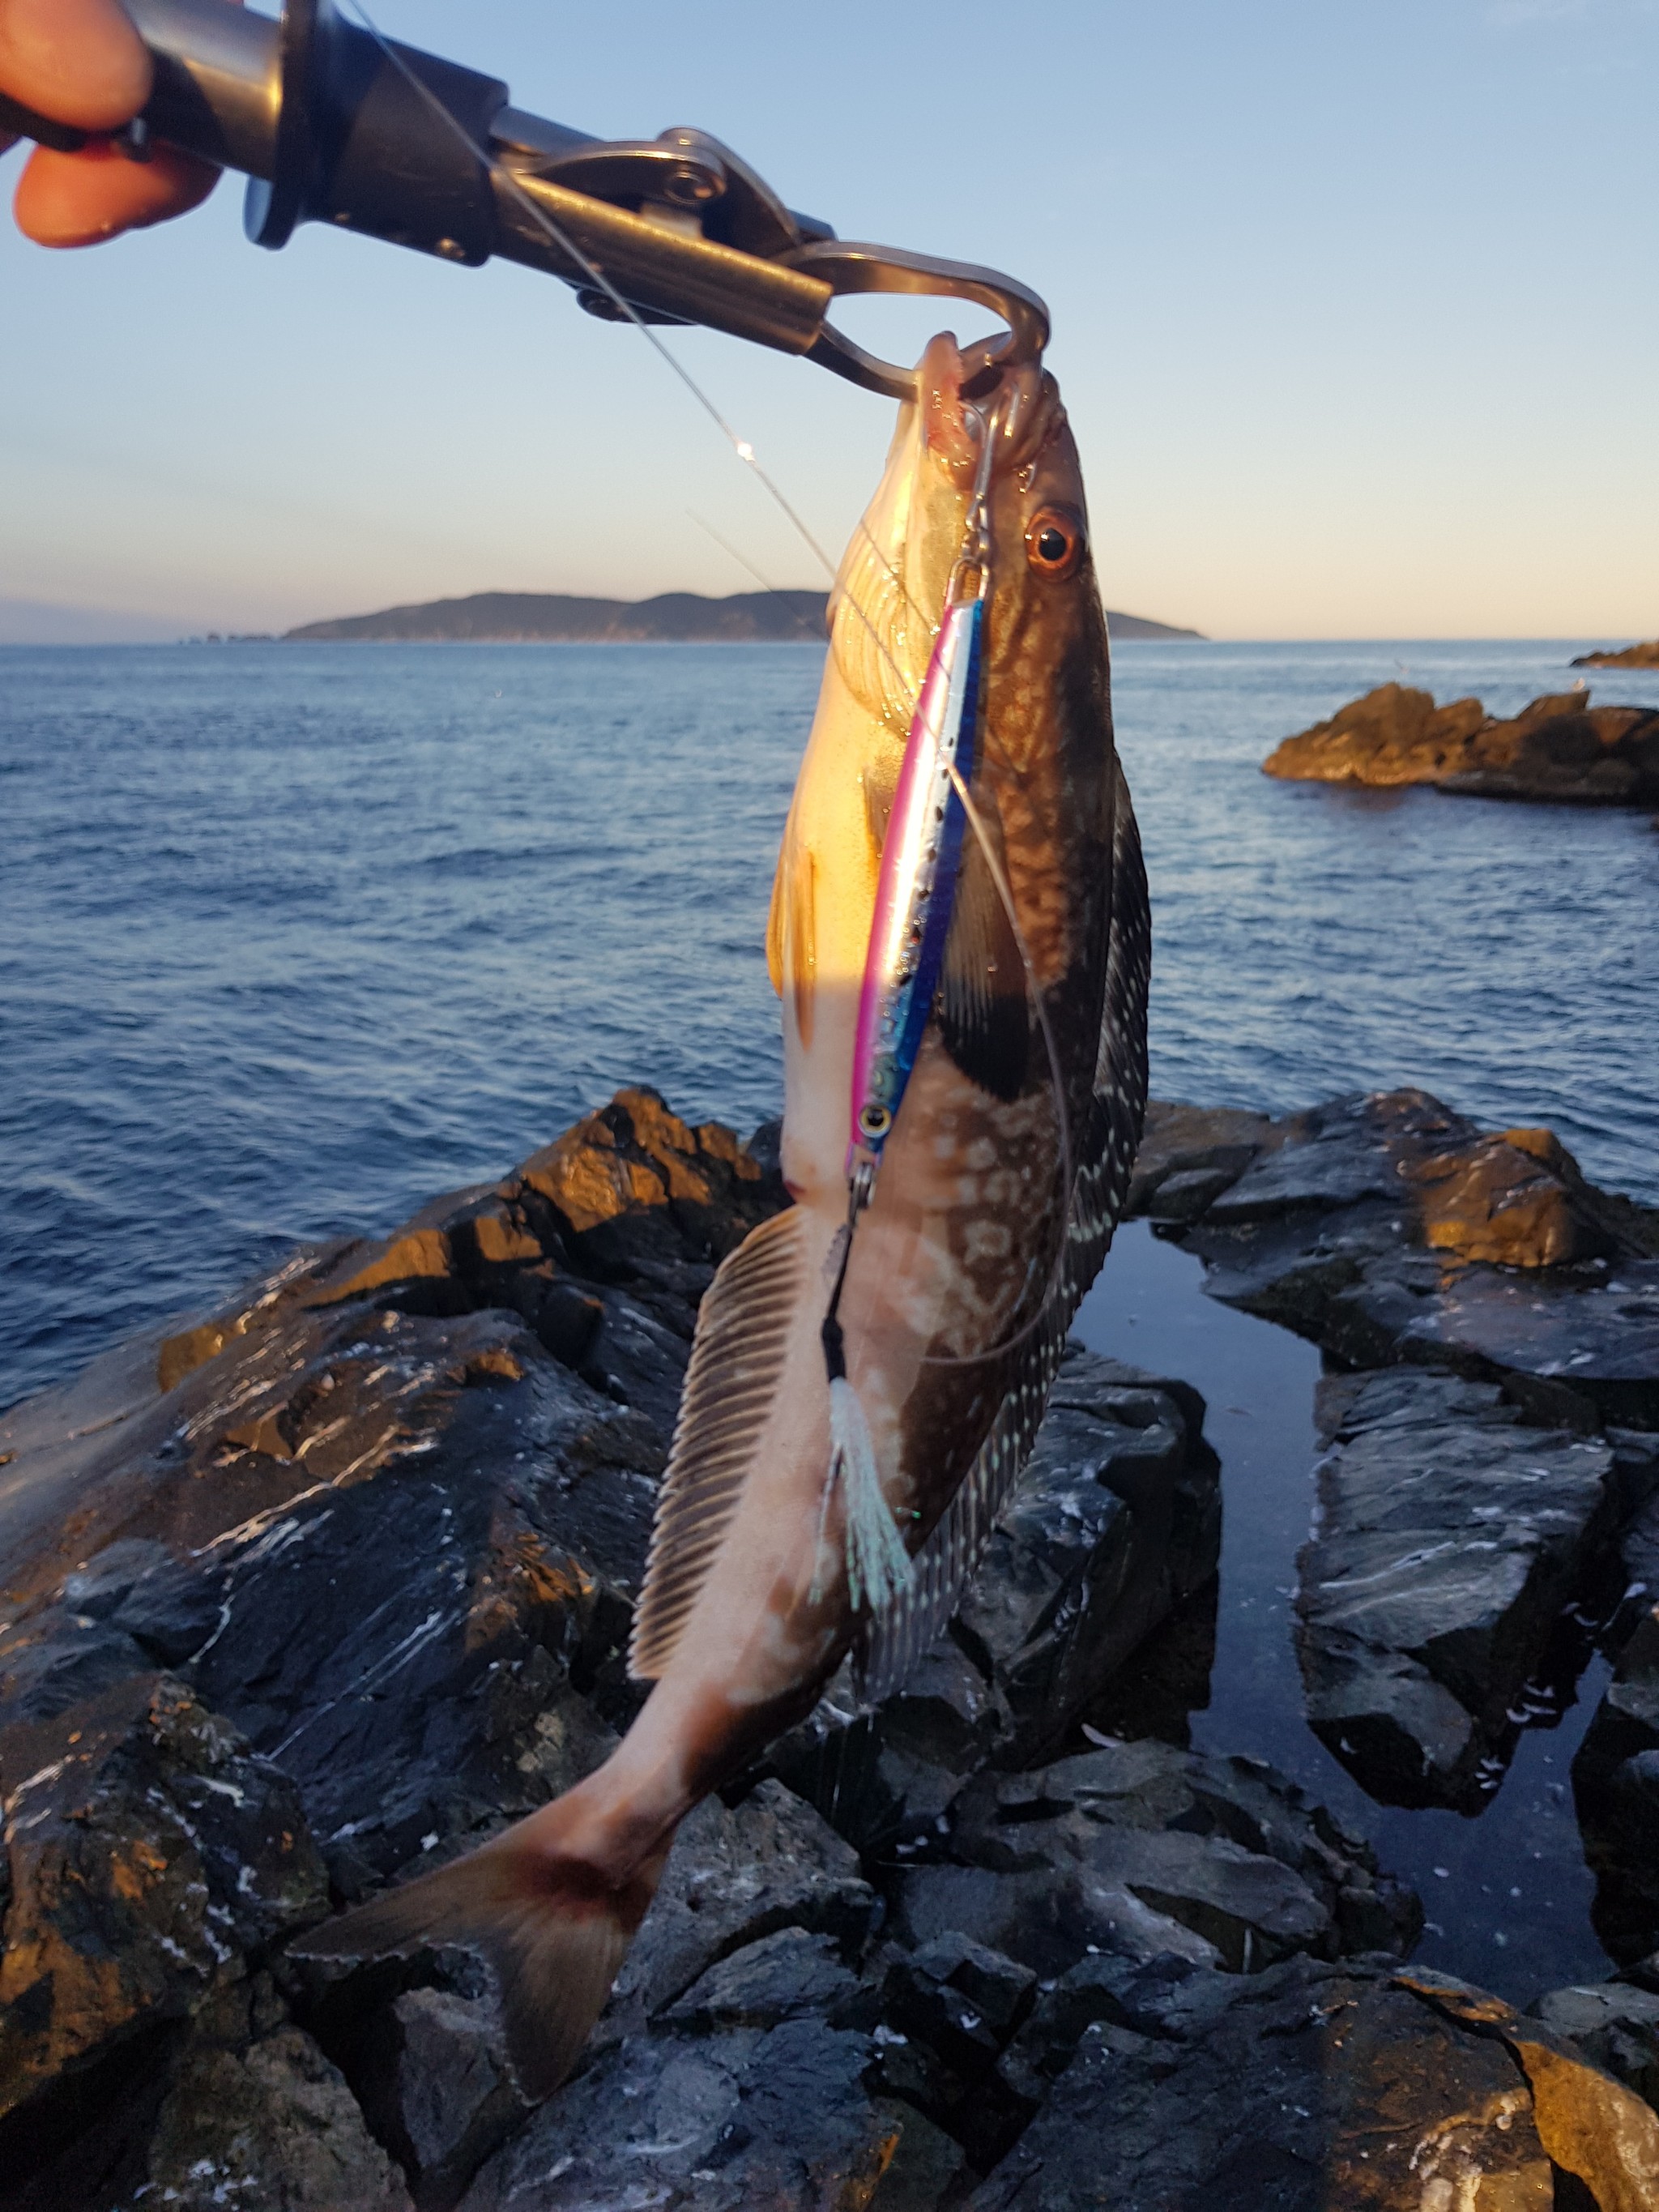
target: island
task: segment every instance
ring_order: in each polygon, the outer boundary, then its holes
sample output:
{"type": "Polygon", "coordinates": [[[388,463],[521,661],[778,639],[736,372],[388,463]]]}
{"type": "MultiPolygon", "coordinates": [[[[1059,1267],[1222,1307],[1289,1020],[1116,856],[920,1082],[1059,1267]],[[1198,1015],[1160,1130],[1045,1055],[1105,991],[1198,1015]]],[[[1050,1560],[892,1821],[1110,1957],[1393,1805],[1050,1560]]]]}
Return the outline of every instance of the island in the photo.
{"type": "Polygon", "coordinates": [[[1659,639],[1635,644],[1620,651],[1600,651],[1577,657],[1570,664],[1574,666],[1601,666],[1648,669],[1659,669],[1659,639]]]}
{"type": "MultiPolygon", "coordinates": [[[[692,592],[669,592],[636,602],[556,593],[492,592],[386,609],[374,613],[303,624],[284,634],[284,641],[510,642],[781,642],[823,639],[828,595],[814,590],[775,590],[712,598],[692,592]]],[[[1108,610],[1108,623],[1113,640],[1198,641],[1203,634],[1108,610]]]]}
{"type": "Polygon", "coordinates": [[[1472,696],[1437,708],[1431,693],[1389,682],[1341,708],[1335,715],[1282,741],[1263,764],[1264,773],[1279,779],[1347,783],[1378,788],[1425,784],[1447,793],[1553,803],[1644,807],[1659,805],[1659,711],[1638,706],[1591,707],[1589,689],[1534,699],[1517,716],[1494,718],[1472,696]]]}

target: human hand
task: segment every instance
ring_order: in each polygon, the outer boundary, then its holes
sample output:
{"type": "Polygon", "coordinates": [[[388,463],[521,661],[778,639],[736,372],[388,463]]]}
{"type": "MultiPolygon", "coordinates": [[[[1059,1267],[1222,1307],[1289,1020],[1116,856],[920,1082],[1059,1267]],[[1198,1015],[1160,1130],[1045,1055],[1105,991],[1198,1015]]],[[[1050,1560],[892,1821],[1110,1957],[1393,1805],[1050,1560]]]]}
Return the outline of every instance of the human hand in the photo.
{"type": "MultiPolygon", "coordinates": [[[[150,94],[151,65],[149,54],[117,0],[0,0],[0,89],[38,113],[94,134],[118,131],[137,113],[150,94]]],[[[83,149],[68,155],[38,147],[27,161],[13,209],[20,230],[44,246],[87,246],[186,211],[208,197],[218,170],[187,155],[159,146],[146,162],[129,161],[104,138],[94,137],[83,149]]],[[[0,135],[0,154],[12,142],[0,135]]]]}

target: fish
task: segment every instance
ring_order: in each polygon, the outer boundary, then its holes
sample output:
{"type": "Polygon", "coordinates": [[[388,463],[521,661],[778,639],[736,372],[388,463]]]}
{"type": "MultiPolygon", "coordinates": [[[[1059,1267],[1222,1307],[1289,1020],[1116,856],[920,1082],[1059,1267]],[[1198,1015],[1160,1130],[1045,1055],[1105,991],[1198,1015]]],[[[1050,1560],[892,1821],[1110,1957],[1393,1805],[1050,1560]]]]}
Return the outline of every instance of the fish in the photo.
{"type": "Polygon", "coordinates": [[[617,1748],[582,1782],[467,1856],[370,1900],[305,1940],[308,1956],[378,1959],[438,1941],[473,1948],[495,1972],[510,2063],[527,2098],[547,2096],[574,2067],[656,1889],[678,1825],[702,1798],[750,1771],[771,1741],[808,1716],[845,1664],[866,1705],[894,1688],[948,1621],[1033,1443],[1074,1310],[1098,1269],[1125,1202],[1146,1106],[1150,917],[1139,831],[1112,733],[1108,635],[1094,574],[1079,459],[1054,379],[1040,363],[969,373],[950,333],[930,343],[899,416],[880,483],[836,575],[822,690],[782,837],[766,934],[769,971],[781,1003],[786,1055],[781,1164],[791,1201],[721,1264],[702,1300],[629,1647],[630,1672],[651,1691],[617,1748]],[[961,811],[927,913],[949,912],[896,1109],[873,1152],[855,1120],[871,1068],[872,932],[927,678],[975,514],[981,585],[969,739],[948,802],[961,811]],[[831,1410],[848,1401],[868,1464],[861,1495],[831,1410]],[[860,1570],[860,1520],[885,1540],[883,1571],[860,1570]]]}

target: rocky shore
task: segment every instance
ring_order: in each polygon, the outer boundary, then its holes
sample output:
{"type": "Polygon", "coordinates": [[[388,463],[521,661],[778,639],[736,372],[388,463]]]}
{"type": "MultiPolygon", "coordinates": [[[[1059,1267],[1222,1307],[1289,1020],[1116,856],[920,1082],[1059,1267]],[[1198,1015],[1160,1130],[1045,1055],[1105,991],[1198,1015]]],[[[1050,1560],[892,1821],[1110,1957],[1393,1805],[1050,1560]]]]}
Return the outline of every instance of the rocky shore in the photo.
{"type": "Polygon", "coordinates": [[[1347,783],[1379,788],[1424,784],[1450,794],[1547,803],[1641,807],[1659,806],[1659,710],[1633,706],[1591,707],[1587,690],[1540,697],[1512,719],[1495,719],[1473,697],[1437,708],[1431,694],[1390,682],[1344,707],[1332,718],[1283,740],[1264,763],[1264,772],[1278,779],[1347,783]]]}
{"type": "Polygon", "coordinates": [[[307,1962],[300,1937],[340,1904],[474,1844],[594,1765],[635,1708],[622,1654],[698,1299],[720,1258],[784,1200],[771,1140],[680,1122],[652,1092],[627,1091],[499,1182],[441,1198],[387,1237],[304,1249],[194,1326],[124,1348],[0,1419],[0,1762],[9,1848],[0,1978],[0,2206],[11,2212],[143,2205],[598,2212],[602,2206],[1026,2212],[1083,2204],[1289,2212],[1659,2204],[1659,1217],[1592,1189],[1547,1132],[1484,1133],[1418,1093],[1343,1100],[1292,1118],[1155,1109],[1133,1203],[1205,1260],[1212,1294],[1308,1335],[1326,1351],[1318,1523],[1299,1564],[1298,1634],[1311,1723],[1377,1797],[1473,1807],[1489,1794],[1571,1617],[1619,1658],[1574,1777],[1617,1980],[1549,1996],[1531,2014],[1407,1964],[1422,1908],[1356,1838],[1271,1768],[1096,1724],[1138,1646],[1216,1571],[1222,1505],[1201,1399],[1183,1382],[1078,1351],[962,1613],[909,1683],[872,1716],[836,1696],[739,1788],[694,1814],[580,2071],[547,2106],[526,2111],[501,2057],[488,1983],[461,1951],[348,1972],[307,1962]]]}
{"type": "Polygon", "coordinates": [[[1602,666],[1648,669],[1659,668],[1659,639],[1638,643],[1622,650],[1595,652],[1576,657],[1570,665],[1575,666],[1602,666]]]}

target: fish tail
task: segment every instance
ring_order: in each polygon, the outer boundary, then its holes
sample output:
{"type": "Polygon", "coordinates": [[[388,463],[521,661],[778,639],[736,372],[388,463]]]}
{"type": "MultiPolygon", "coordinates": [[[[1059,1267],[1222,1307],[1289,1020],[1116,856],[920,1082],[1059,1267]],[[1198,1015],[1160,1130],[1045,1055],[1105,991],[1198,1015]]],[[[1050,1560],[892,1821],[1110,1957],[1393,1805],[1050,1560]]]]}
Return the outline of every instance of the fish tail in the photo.
{"type": "Polygon", "coordinates": [[[570,2071],[597,2020],[657,1887],[668,1848],[666,1840],[618,1883],[587,1861],[558,1849],[560,1801],[470,1855],[357,1907],[291,1947],[299,1957],[362,1960],[409,1954],[427,1946],[460,1945],[483,1956],[496,1984],[507,2060],[522,2095],[533,2103],[550,2096],[570,2071]]]}

